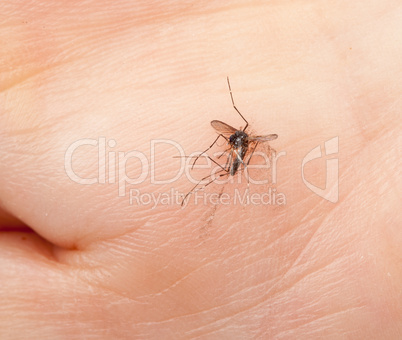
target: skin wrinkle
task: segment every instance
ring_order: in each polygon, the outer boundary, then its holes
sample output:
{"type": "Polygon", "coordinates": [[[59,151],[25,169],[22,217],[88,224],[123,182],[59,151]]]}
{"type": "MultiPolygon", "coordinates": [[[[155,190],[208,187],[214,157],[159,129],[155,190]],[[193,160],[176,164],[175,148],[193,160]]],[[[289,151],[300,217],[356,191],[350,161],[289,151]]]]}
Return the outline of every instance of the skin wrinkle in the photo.
{"type": "MultiPolygon", "coordinates": [[[[130,298],[134,301],[137,301],[137,299],[142,298],[148,296],[155,296],[160,294],[147,294],[149,295],[142,296],[138,296],[134,298],[130,298]]],[[[110,289],[106,287],[98,282],[95,283],[100,287],[102,287],[105,289],[109,290],[110,289]]],[[[93,285],[94,283],[92,279],[88,279],[88,281],[84,281],[88,284],[93,285]]],[[[113,248],[113,252],[116,252],[116,248],[113,248]]],[[[117,290],[113,290],[113,292],[117,293],[117,290]]],[[[191,273],[187,275],[185,276],[190,276],[191,274],[191,273]]],[[[91,269],[92,267],[94,265],[91,265],[91,269]]],[[[163,269],[159,270],[162,271],[163,271],[163,269]]],[[[120,296],[124,296],[126,295],[122,295],[120,296]]],[[[193,271],[197,271],[197,268],[196,270],[193,271]]],[[[169,289],[169,288],[170,287],[166,288],[169,289]]],[[[132,249],[131,252],[132,254],[132,249]]],[[[124,252],[123,254],[125,254],[124,252]]],[[[120,292],[119,294],[121,294],[120,292]]]]}
{"type": "MultiPolygon", "coordinates": [[[[7,94],[8,90],[15,89],[17,86],[22,85],[28,81],[26,80],[34,80],[40,76],[54,73],[57,68],[66,65],[66,60],[59,62],[49,61],[52,59],[44,52],[40,55],[44,55],[47,62],[44,63],[42,59],[40,63],[32,62],[28,63],[28,69],[26,66],[22,69],[19,69],[17,65],[12,64],[12,68],[15,72],[7,72],[13,77],[9,77],[10,79],[14,79],[14,81],[7,81],[7,80],[3,82],[4,86],[0,86],[0,93],[5,92],[7,94]],[[18,72],[23,74],[16,78],[16,72],[18,75],[18,72]]],[[[36,50],[39,46],[34,46],[36,50]]],[[[28,50],[28,46],[24,48],[28,50]]],[[[48,46],[47,44],[43,46],[48,46]]],[[[17,55],[19,53],[14,53],[17,55]]],[[[56,55],[51,55],[54,57],[56,55]]],[[[19,41],[18,39],[15,40],[19,41]]],[[[12,55],[12,53],[9,54],[12,55]]]]}
{"type": "MultiPolygon", "coordinates": [[[[340,260],[340,259],[337,260],[335,259],[312,271],[306,273],[306,274],[299,278],[295,281],[289,287],[289,285],[283,289],[282,294],[287,291],[290,288],[296,284],[303,280],[310,275],[318,273],[319,271],[340,260]]],[[[274,297],[270,298],[263,298],[263,300],[255,305],[253,305],[239,312],[227,317],[219,319],[208,324],[214,323],[220,321],[224,319],[226,320],[229,318],[234,316],[248,311],[259,306],[260,306],[265,303],[269,300],[274,299],[274,297]]],[[[286,275],[293,269],[293,264],[297,261],[294,261],[294,262],[290,268],[282,275],[281,274],[281,279],[275,284],[271,286],[271,289],[264,295],[266,296],[270,296],[275,288],[276,287],[280,285],[283,287],[283,283],[282,282],[286,275]]],[[[274,293],[276,297],[280,291],[274,293]]],[[[203,328],[206,326],[204,325],[201,327],[203,328]]]]}
{"type": "MultiPolygon", "coordinates": [[[[182,315],[167,319],[149,322],[144,322],[136,323],[136,325],[149,325],[159,323],[167,323],[173,320],[179,320],[182,318],[186,318],[192,316],[198,315],[202,315],[208,312],[215,311],[219,310],[223,308],[234,304],[236,302],[232,302],[225,304],[213,307],[213,308],[194,313],[182,315]]],[[[230,314],[230,315],[208,323],[211,324],[223,320],[227,320],[234,316],[245,312],[249,310],[257,307],[265,303],[269,300],[275,298],[262,298],[264,300],[254,305],[252,305],[234,314],[230,314]]],[[[294,283],[295,284],[299,282],[317,271],[307,273],[307,274],[294,283]]],[[[336,261],[335,260],[321,267],[316,271],[321,270],[336,261]]],[[[272,289],[264,295],[268,296],[271,293],[272,289]]],[[[283,290],[282,294],[283,293],[287,290],[283,290]]],[[[205,326],[199,328],[206,327],[205,326]]]]}
{"type": "MultiPolygon", "coordinates": [[[[300,252],[297,257],[293,260],[288,270],[288,271],[284,273],[283,277],[285,277],[287,273],[291,270],[293,266],[297,265],[297,264],[300,259],[306,252],[313,239],[317,233],[324,224],[325,220],[329,219],[322,216],[321,215],[321,220],[313,231],[308,239],[306,244],[302,247],[300,252]]],[[[334,205],[333,210],[337,209],[334,205]]],[[[300,227],[304,226],[301,222],[300,227]]],[[[307,224],[312,224],[311,221],[307,224]]]]}
{"type": "MultiPolygon", "coordinates": [[[[227,321],[223,324],[230,322],[233,317],[259,307],[264,304],[269,300],[275,299],[274,297],[272,298],[262,299],[264,300],[254,305],[252,305],[236,313],[215,320],[203,325],[198,328],[191,331],[188,331],[187,334],[191,334],[197,331],[197,330],[205,328],[207,326],[217,323],[222,322],[220,321],[225,320],[227,321]]],[[[302,277],[301,279],[294,283],[295,284],[299,282],[307,277],[313,273],[309,273],[302,277]]],[[[332,264],[332,262],[328,264],[327,264],[323,267],[324,269],[328,265],[332,264]]],[[[270,291],[265,295],[268,296],[270,292],[270,291]]],[[[313,272],[314,273],[318,272],[318,270],[313,272]]],[[[282,291],[285,292],[286,290],[282,291]]],[[[218,325],[221,326],[223,325],[218,325]]]]}
{"type": "Polygon", "coordinates": [[[187,331],[186,334],[192,337],[195,335],[193,334],[203,330],[207,327],[205,326],[211,326],[211,324],[219,323],[218,325],[214,326],[214,329],[210,331],[206,331],[206,333],[201,333],[203,334],[197,335],[199,336],[216,332],[219,330],[221,330],[230,320],[230,318],[234,316],[229,315],[229,316],[218,320],[199,327],[190,331],[187,331]]]}
{"type": "MultiPolygon", "coordinates": [[[[218,207],[217,203],[216,205],[214,205],[211,213],[205,224],[202,227],[202,229],[211,228],[213,224],[213,220],[217,211],[218,207]]],[[[219,197],[221,197],[222,194],[224,190],[225,186],[225,184],[224,184],[221,189],[219,197]]]]}
{"type": "MultiPolygon", "coordinates": [[[[120,29],[115,32],[118,33],[119,33],[119,38],[121,35],[121,19],[120,17],[119,23],[120,29]]],[[[110,39],[111,42],[117,41],[114,43],[117,44],[119,40],[120,39],[110,39]]],[[[76,42],[74,45],[73,43],[74,49],[79,49],[79,44],[78,47],[76,42]]],[[[128,29],[130,24],[132,27],[132,23],[131,18],[130,20],[127,25],[128,25],[128,29]]],[[[104,39],[100,41],[103,45],[105,40],[104,39]]],[[[85,36],[82,38],[81,38],[81,35],[79,39],[84,39],[87,37],[85,36]]],[[[75,30],[72,31],[74,31],[79,29],[79,27],[75,27],[75,30]]],[[[87,42],[89,41],[85,40],[85,45],[89,43],[87,42]]],[[[64,50],[60,52],[65,54],[65,50],[64,50]]],[[[155,21],[155,17],[153,17],[153,21],[154,19],[155,21]]],[[[105,26],[103,25],[99,26],[101,27],[105,26]]],[[[93,50],[91,50],[91,53],[93,53],[93,50]]],[[[71,50],[69,54],[70,56],[71,54],[71,50]]],[[[87,59],[89,56],[91,55],[87,55],[87,59]]],[[[154,21],[153,22],[152,24],[154,25],[154,21]]],[[[83,43],[84,45],[84,42],[83,43]]],[[[109,43],[110,45],[110,42],[109,43]]]]}
{"type": "MultiPolygon", "coordinates": [[[[365,185],[362,184],[357,187],[352,188],[352,190],[345,195],[345,194],[340,195],[339,200],[340,203],[346,201],[354,195],[357,191],[361,191],[359,189],[365,185]]],[[[352,164],[343,170],[343,171],[345,175],[343,176],[344,178],[348,178],[348,172],[352,172],[355,166],[352,162],[352,164]]],[[[301,219],[301,222],[306,218],[311,215],[314,214],[312,211],[308,211],[306,215],[301,219]]],[[[363,145],[363,149],[368,149],[372,146],[368,144],[363,145]]],[[[300,205],[304,206],[303,201],[302,202],[295,203],[300,205]]],[[[324,205],[327,203],[323,201],[318,204],[324,205]]],[[[310,197],[307,197],[303,200],[307,200],[311,198],[310,197]]],[[[342,185],[342,178],[341,176],[340,178],[340,182],[342,185]]],[[[333,209],[337,208],[338,207],[334,206],[333,209]]],[[[363,151],[361,150],[358,152],[360,153],[363,151]]],[[[381,137],[385,139],[385,136],[381,137]]]]}
{"type": "MultiPolygon", "coordinates": [[[[353,102],[356,102],[352,99],[360,94],[351,94],[355,91],[351,91],[351,88],[356,88],[356,77],[353,76],[355,72],[349,68],[348,72],[343,72],[342,80],[342,84],[349,84],[349,87],[345,91],[346,94],[350,94],[346,97],[348,97],[352,107],[353,107],[353,102]],[[351,80],[345,83],[344,79],[348,79],[351,80]]],[[[378,136],[374,136],[369,138],[363,129],[364,124],[368,123],[364,120],[358,119],[359,113],[359,108],[352,110],[355,112],[350,116],[355,117],[355,126],[358,126],[361,132],[359,135],[366,139],[366,141],[374,140],[378,136]]],[[[333,49],[337,51],[342,51],[338,43],[338,49],[333,49]]],[[[348,32],[342,32],[342,35],[348,35],[348,32]]],[[[382,16],[376,19],[376,21],[380,21],[382,16]]],[[[365,24],[369,26],[373,24],[369,22],[365,24]]],[[[335,38],[333,41],[335,43],[339,42],[335,38]]],[[[381,134],[381,131],[377,132],[381,134]]]]}
{"type": "Polygon", "coordinates": [[[12,89],[18,86],[23,84],[26,80],[31,79],[33,79],[35,76],[36,75],[41,73],[41,71],[37,71],[35,72],[31,72],[31,74],[26,74],[18,79],[15,79],[15,76],[11,77],[13,78],[13,82],[9,82],[2,80],[2,86],[0,86],[0,93],[4,93],[3,92],[7,93],[7,91],[12,89]]]}
{"type": "MultiPolygon", "coordinates": [[[[178,318],[185,317],[193,315],[197,315],[198,314],[208,312],[204,310],[204,311],[199,312],[191,314],[186,314],[186,315],[174,317],[176,318],[174,319],[178,318]]],[[[171,320],[170,318],[169,320],[165,320],[159,321],[157,322],[166,322],[171,320]]],[[[216,306],[218,307],[214,307],[213,309],[217,309],[223,307],[221,306],[216,306]]],[[[198,270],[201,268],[196,269],[198,270]]]]}
{"type": "MultiPolygon", "coordinates": [[[[80,64],[86,61],[81,54],[80,59],[70,57],[74,54],[70,51],[64,49],[59,51],[60,55],[54,55],[52,62],[46,62],[46,68],[40,67],[31,67],[31,73],[25,73],[25,75],[12,83],[11,82],[7,85],[0,87],[0,93],[11,89],[19,85],[24,83],[28,80],[34,79],[44,75],[48,73],[54,74],[56,69],[60,67],[64,67],[68,64],[74,65],[78,59],[80,64]],[[70,56],[67,60],[64,56],[60,62],[55,61],[63,54],[70,56]]],[[[77,38],[75,44],[71,44],[71,39],[69,42],[74,50],[83,50],[77,42],[82,41],[82,46],[85,46],[89,43],[85,36],[81,36],[77,38]]],[[[119,44],[119,39],[111,39],[107,42],[110,44],[119,44]]],[[[89,54],[85,55],[87,59],[93,56],[91,55],[96,52],[94,49],[91,49],[89,54]]],[[[99,40],[99,44],[104,44],[105,40],[103,35],[103,40],[99,40]]],[[[115,32],[121,36],[121,30],[118,30],[115,32]]],[[[44,64],[41,61],[40,65],[44,64]]],[[[119,23],[120,27],[121,29],[121,23],[119,23]]],[[[103,25],[99,26],[103,28],[103,25]]],[[[44,46],[48,46],[45,43],[44,46]]],[[[92,30],[90,33],[92,34],[92,30]]]]}
{"type": "Polygon", "coordinates": [[[282,334],[284,335],[291,336],[294,332],[295,330],[306,326],[312,323],[315,323],[324,319],[331,318],[332,318],[337,315],[350,313],[351,311],[364,309],[364,306],[357,306],[353,307],[348,307],[339,311],[338,311],[315,318],[314,319],[300,325],[291,330],[282,331],[274,336],[278,337],[282,334]]]}
{"type": "MultiPolygon", "coordinates": [[[[136,297],[139,298],[144,298],[152,296],[158,296],[176,286],[183,281],[188,277],[199,271],[204,269],[206,265],[207,266],[213,266],[215,262],[217,262],[221,260],[216,260],[207,263],[203,263],[202,266],[199,267],[193,270],[184,276],[177,280],[172,284],[166,288],[159,292],[142,296],[136,297]]],[[[243,257],[243,259],[247,259],[253,257],[255,257],[255,254],[254,254],[247,257],[243,257]]],[[[232,256],[228,259],[237,257],[240,255],[234,255],[232,256]]],[[[247,266],[240,269],[243,270],[248,267],[247,266]]],[[[254,263],[252,263],[248,266],[250,266],[254,265],[254,263]]]]}
{"type": "MultiPolygon", "coordinates": [[[[280,338],[285,337],[286,339],[290,337],[294,336],[296,330],[310,324],[324,319],[329,318],[336,316],[340,314],[345,314],[355,310],[359,310],[364,309],[361,307],[352,307],[342,310],[319,317],[316,318],[310,322],[307,322],[299,326],[299,325],[289,330],[283,331],[278,332],[280,333],[275,333],[275,338],[280,338]]],[[[308,336],[313,336],[314,335],[309,333],[315,333],[313,330],[312,332],[308,332],[308,336]]],[[[306,336],[307,336],[305,333],[300,333],[302,334],[306,336]]],[[[340,336],[339,332],[336,336],[340,336]]]]}

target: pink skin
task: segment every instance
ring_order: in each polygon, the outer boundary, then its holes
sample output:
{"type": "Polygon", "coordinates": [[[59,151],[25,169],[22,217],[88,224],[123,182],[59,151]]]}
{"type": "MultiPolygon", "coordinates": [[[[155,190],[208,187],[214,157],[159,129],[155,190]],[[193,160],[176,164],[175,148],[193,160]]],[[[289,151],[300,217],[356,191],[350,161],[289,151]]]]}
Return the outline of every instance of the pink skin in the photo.
{"type": "MultiPolygon", "coordinates": [[[[402,237],[400,213],[401,188],[398,143],[402,105],[402,26],[400,1],[340,1],[326,3],[294,1],[241,2],[165,1],[111,2],[2,2],[0,65],[0,222],[0,338],[175,338],[313,338],[394,339],[402,337],[402,237]],[[209,122],[215,118],[239,128],[244,123],[232,108],[225,78],[229,75],[236,105],[249,121],[251,129],[259,134],[277,133],[280,137],[269,145],[288,154],[279,159],[277,191],[286,194],[286,205],[256,205],[244,207],[227,204],[196,204],[191,200],[184,210],[178,205],[130,205],[128,197],[118,197],[117,184],[80,185],[67,178],[64,166],[65,151],[78,139],[105,137],[118,143],[107,151],[140,151],[149,159],[151,139],[171,139],[181,144],[187,154],[205,149],[217,137],[209,122]],[[301,160],[311,150],[338,135],[339,146],[339,202],[331,204],[308,189],[301,179],[301,160]]],[[[160,144],[154,163],[157,179],[173,178],[181,161],[173,147],[160,144]]],[[[97,177],[97,149],[89,146],[78,149],[73,158],[75,171],[85,177],[97,177]]],[[[174,188],[184,193],[193,185],[184,175],[172,184],[151,185],[149,177],[136,187],[143,193],[162,193],[174,188]]],[[[325,161],[333,156],[307,163],[304,174],[309,181],[322,186],[325,181],[325,161]]],[[[238,184],[210,185],[204,192],[233,193],[238,184]]],[[[127,162],[128,175],[138,177],[141,163],[134,159],[127,162]]],[[[250,190],[258,193],[260,188],[251,184],[250,190]]]]}

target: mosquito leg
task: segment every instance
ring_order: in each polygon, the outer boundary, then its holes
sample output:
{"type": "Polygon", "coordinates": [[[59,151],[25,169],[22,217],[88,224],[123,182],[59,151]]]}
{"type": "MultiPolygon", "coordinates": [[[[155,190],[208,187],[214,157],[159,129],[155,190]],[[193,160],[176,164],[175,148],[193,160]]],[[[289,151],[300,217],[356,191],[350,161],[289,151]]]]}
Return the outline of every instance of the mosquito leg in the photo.
{"type": "Polygon", "coordinates": [[[235,105],[233,97],[231,88],[229,80],[229,77],[227,77],[227,80],[230,93],[231,99],[233,106],[233,107],[238,113],[241,117],[246,123],[246,125],[243,129],[244,132],[248,126],[248,122],[240,112],[235,105]]]}
{"type": "MultiPolygon", "coordinates": [[[[217,178],[215,178],[206,184],[201,188],[199,190],[205,189],[205,187],[206,187],[216,180],[217,178]]],[[[224,173],[222,174],[221,174],[217,177],[219,178],[222,177],[226,175],[227,175],[228,177],[229,173],[224,173]]]]}
{"type": "Polygon", "coordinates": [[[218,156],[215,158],[219,159],[226,153],[231,150],[231,147],[229,148],[223,152],[218,156]]]}
{"type": "Polygon", "coordinates": [[[226,170],[226,164],[225,167],[222,167],[222,165],[218,163],[208,155],[207,156],[211,161],[217,165],[224,171],[228,172],[227,168],[226,170]]]}
{"type": "Polygon", "coordinates": [[[229,172],[232,164],[233,153],[233,149],[232,149],[227,159],[227,161],[225,165],[225,168],[227,172],[229,172]]]}
{"type": "Polygon", "coordinates": [[[256,149],[258,145],[259,141],[257,141],[254,147],[250,156],[248,160],[247,165],[249,165],[249,164],[254,152],[256,149]]]}
{"type": "MultiPolygon", "coordinates": [[[[217,178],[215,178],[211,180],[206,184],[200,188],[196,190],[193,190],[197,187],[194,187],[192,191],[189,192],[183,199],[183,200],[181,204],[182,207],[187,197],[191,194],[200,190],[202,190],[209,185],[214,182],[217,178]]],[[[218,178],[229,175],[230,174],[226,172],[224,173],[219,175],[218,178]]],[[[205,179],[212,176],[213,175],[210,175],[204,178],[205,179]]],[[[199,182],[197,185],[198,186],[199,182]]]]}
{"type": "MultiPolygon", "coordinates": [[[[181,204],[182,207],[187,197],[191,194],[196,191],[195,189],[199,186],[202,181],[212,176],[221,172],[226,172],[222,175],[227,175],[229,174],[229,170],[227,168],[227,163],[224,167],[208,155],[206,155],[210,160],[221,168],[219,171],[213,174],[208,175],[204,177],[200,180],[198,182],[185,196],[181,204]]],[[[208,185],[215,180],[210,181],[212,182],[207,183],[204,187],[208,185]]],[[[199,188],[197,191],[200,190],[199,188]]],[[[199,157],[198,155],[197,159],[199,157]]],[[[218,177],[221,177],[221,175],[220,176],[218,177]]]]}
{"type": "MultiPolygon", "coordinates": [[[[226,170],[226,164],[225,166],[225,167],[224,167],[216,161],[211,157],[208,155],[205,156],[211,160],[211,161],[217,165],[224,171],[228,172],[227,168],[226,170]]],[[[198,159],[201,156],[197,156],[198,159]]],[[[188,156],[183,156],[186,157],[190,157],[188,156]]]]}
{"type": "Polygon", "coordinates": [[[218,135],[218,136],[212,144],[204,151],[199,155],[197,156],[192,165],[191,169],[193,169],[194,166],[199,157],[200,157],[210,149],[211,149],[216,142],[217,142],[220,137],[223,137],[227,142],[227,138],[221,134],[218,135]]]}
{"type": "MultiPolygon", "coordinates": [[[[224,166],[226,167],[222,167],[222,165],[218,163],[212,158],[208,155],[205,156],[208,158],[214,163],[219,166],[222,170],[227,171],[229,171],[226,168],[227,165],[224,166]]],[[[173,158],[192,158],[195,156],[173,156],[173,158]]],[[[201,156],[199,155],[195,158],[197,159],[201,156]]],[[[221,156],[222,156],[221,154],[218,158],[221,156]]],[[[226,150],[224,153],[227,152],[226,150]]],[[[193,165],[194,167],[194,164],[193,165]]]]}
{"type": "MultiPolygon", "coordinates": [[[[256,150],[257,147],[259,142],[257,141],[251,153],[247,162],[247,166],[248,166],[250,162],[255,150],[256,150]]],[[[247,176],[248,186],[249,188],[249,175],[247,172],[247,176]]]]}
{"type": "Polygon", "coordinates": [[[225,171],[225,174],[222,174],[218,176],[221,177],[222,175],[226,175],[228,174],[225,169],[222,168],[222,169],[215,173],[216,174],[211,174],[204,177],[200,180],[198,182],[184,197],[182,202],[181,205],[182,207],[184,204],[184,203],[188,196],[196,191],[200,190],[206,186],[208,185],[216,179],[211,180],[209,183],[208,183],[199,189],[197,190],[195,190],[200,184],[203,181],[208,178],[221,172],[225,171]]]}
{"type": "MultiPolygon", "coordinates": [[[[226,167],[224,167],[216,161],[211,157],[208,155],[205,156],[210,159],[214,164],[218,165],[221,169],[220,171],[224,171],[226,172],[230,171],[226,168],[228,161],[225,166],[226,167]]],[[[185,157],[189,158],[191,156],[182,156],[185,157]]],[[[179,157],[181,156],[176,156],[176,158],[179,157]]]]}
{"type": "Polygon", "coordinates": [[[223,155],[229,151],[231,151],[227,159],[226,163],[224,167],[222,167],[222,165],[218,163],[212,158],[208,155],[207,156],[210,160],[223,169],[224,171],[229,172],[230,164],[231,166],[232,153],[233,151],[229,148],[218,156],[216,158],[218,159],[223,156],[223,155]]]}

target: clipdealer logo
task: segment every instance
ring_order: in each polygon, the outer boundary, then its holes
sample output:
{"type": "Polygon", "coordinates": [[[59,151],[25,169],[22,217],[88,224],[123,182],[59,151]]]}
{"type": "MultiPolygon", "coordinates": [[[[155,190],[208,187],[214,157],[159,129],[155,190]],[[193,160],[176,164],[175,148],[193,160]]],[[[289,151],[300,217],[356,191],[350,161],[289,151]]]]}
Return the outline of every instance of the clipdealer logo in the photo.
{"type": "MultiPolygon", "coordinates": [[[[119,197],[126,197],[128,185],[131,204],[137,204],[137,201],[144,205],[149,205],[152,201],[163,205],[165,201],[175,205],[177,200],[171,197],[183,197],[183,193],[176,192],[173,196],[171,191],[164,196],[154,197],[154,193],[143,193],[138,190],[139,185],[149,180],[151,184],[162,185],[174,183],[184,174],[191,183],[200,184],[199,179],[192,178],[190,159],[197,156],[199,152],[186,156],[184,150],[179,143],[172,140],[164,139],[151,140],[149,157],[137,150],[126,151],[113,151],[117,144],[114,139],[107,140],[105,136],[94,139],[86,138],[75,141],[68,147],[65,153],[65,171],[67,175],[73,182],[84,185],[105,184],[117,184],[119,197]],[[180,165],[177,171],[170,179],[157,180],[155,166],[156,148],[157,144],[168,144],[177,149],[180,160],[180,165]],[[74,171],[73,162],[73,155],[80,147],[97,147],[98,174],[91,177],[85,177],[74,171]],[[136,178],[128,177],[126,169],[128,160],[138,163],[139,174],[136,178]]],[[[339,201],[339,163],[338,158],[334,157],[339,151],[339,137],[334,137],[324,143],[324,153],[319,145],[308,152],[301,162],[301,177],[305,186],[315,194],[330,202],[335,203],[339,201]],[[326,160],[326,181],[324,189],[316,186],[305,178],[304,168],[306,164],[324,156],[333,156],[326,160]]],[[[285,156],[287,152],[281,152],[274,156],[272,165],[264,152],[258,154],[265,159],[266,165],[248,165],[249,168],[269,169],[272,184],[277,183],[277,162],[280,157],[285,156]]],[[[221,195],[223,201],[217,198],[212,194],[203,193],[202,200],[198,194],[198,201],[212,204],[216,201],[224,205],[226,201],[226,194],[221,195]]],[[[266,184],[270,181],[266,178],[262,180],[256,180],[248,176],[250,184],[266,184]]],[[[207,164],[200,164],[195,167],[201,169],[211,168],[214,164],[206,157],[207,164]]],[[[286,204],[286,199],[283,193],[276,192],[276,197],[284,196],[273,204],[286,204]]],[[[259,197],[252,200],[251,204],[258,204],[259,197]]],[[[238,176],[238,183],[240,183],[243,176],[238,176]]],[[[237,199],[239,203],[244,204],[244,200],[237,199]]],[[[226,182],[217,180],[217,184],[226,182]]],[[[247,197],[253,197],[249,191],[247,197]]]]}
{"type": "Polygon", "coordinates": [[[325,168],[326,176],[325,187],[323,188],[318,187],[306,180],[304,173],[304,168],[306,164],[316,159],[320,158],[324,156],[335,155],[339,152],[339,137],[335,137],[325,142],[324,147],[324,155],[323,155],[320,144],[310,151],[304,158],[302,162],[302,179],[305,185],[314,193],[328,201],[333,203],[337,203],[339,199],[339,159],[334,157],[326,160],[326,170],[325,168]]]}

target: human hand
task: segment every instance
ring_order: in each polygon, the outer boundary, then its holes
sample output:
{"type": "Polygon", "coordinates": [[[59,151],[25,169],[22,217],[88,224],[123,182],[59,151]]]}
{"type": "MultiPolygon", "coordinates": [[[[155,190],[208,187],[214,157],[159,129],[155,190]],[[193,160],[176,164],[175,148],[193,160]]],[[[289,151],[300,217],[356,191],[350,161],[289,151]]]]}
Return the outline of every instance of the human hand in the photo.
{"type": "MultiPolygon", "coordinates": [[[[400,9],[397,1],[317,3],[283,2],[250,3],[120,2],[112,6],[105,2],[53,2],[35,4],[3,3],[0,8],[5,18],[2,26],[0,118],[1,151],[0,186],[1,225],[0,242],[1,338],[91,338],[253,338],[398,338],[401,334],[401,243],[397,140],[401,106],[400,9]],[[64,154],[71,144],[83,138],[115,140],[117,145],[106,149],[117,153],[137,150],[150,160],[150,140],[165,139],[177,141],[187,153],[204,150],[217,136],[208,123],[215,118],[237,127],[243,124],[231,106],[225,78],[229,74],[236,103],[257,133],[276,133],[280,136],[271,146],[287,154],[278,161],[277,191],[286,194],[286,204],[246,206],[197,204],[190,200],[184,210],[178,204],[156,205],[129,205],[129,196],[118,197],[118,184],[79,185],[66,175],[64,154]],[[310,191],[300,178],[303,156],[332,137],[339,137],[339,202],[331,203],[310,191]],[[25,225],[35,232],[26,232],[25,225]]],[[[73,157],[74,170],[83,177],[98,178],[98,149],[90,146],[78,148],[73,157]]],[[[175,150],[165,145],[152,163],[159,178],[172,178],[181,160],[172,158],[175,150]]],[[[192,185],[184,176],[173,184],[153,185],[149,177],[136,187],[143,193],[164,193],[172,187],[185,193],[192,185]]],[[[322,184],[325,180],[325,158],[305,166],[307,180],[322,184]]],[[[136,178],[145,167],[132,158],[126,165],[129,177],[136,178]]],[[[224,186],[212,185],[205,192],[233,192],[237,186],[230,183],[224,186]]],[[[250,192],[258,192],[258,187],[250,185],[250,192]]]]}

